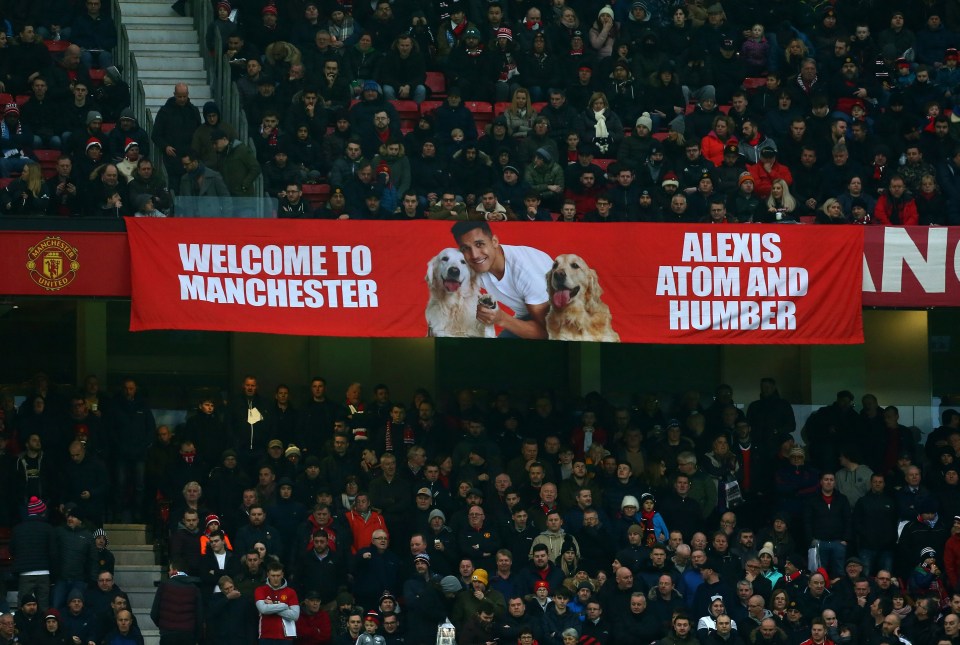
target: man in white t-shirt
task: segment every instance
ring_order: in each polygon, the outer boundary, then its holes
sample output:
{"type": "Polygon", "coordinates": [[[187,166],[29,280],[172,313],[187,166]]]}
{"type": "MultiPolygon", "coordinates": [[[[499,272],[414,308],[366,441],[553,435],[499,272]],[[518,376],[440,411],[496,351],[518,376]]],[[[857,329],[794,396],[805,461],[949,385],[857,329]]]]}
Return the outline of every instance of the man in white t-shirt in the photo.
{"type": "Polygon", "coordinates": [[[481,284],[488,294],[514,311],[514,317],[507,315],[497,306],[491,308],[481,303],[477,304],[477,319],[483,323],[496,325],[502,328],[501,338],[521,338],[540,339],[547,338],[545,320],[549,305],[546,276],[554,261],[545,253],[532,247],[502,245],[486,221],[460,221],[453,225],[451,231],[466,261],[478,275],[481,284]]]}

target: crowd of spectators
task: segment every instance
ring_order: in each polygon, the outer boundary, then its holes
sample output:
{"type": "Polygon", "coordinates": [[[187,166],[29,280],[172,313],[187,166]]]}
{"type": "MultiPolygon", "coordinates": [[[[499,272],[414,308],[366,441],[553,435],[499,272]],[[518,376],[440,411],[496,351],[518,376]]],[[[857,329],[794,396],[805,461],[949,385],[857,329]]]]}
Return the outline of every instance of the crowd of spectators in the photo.
{"type": "Polygon", "coordinates": [[[115,586],[104,521],[151,520],[170,562],[150,615],[170,642],[411,643],[436,643],[438,626],[449,620],[461,645],[497,643],[716,645],[957,645],[960,626],[960,412],[945,409],[941,426],[926,434],[900,424],[898,410],[865,393],[859,412],[848,390],[812,414],[798,431],[794,412],[771,378],[762,379],[758,399],[738,406],[730,386],[719,385],[705,408],[700,391],[683,392],[668,406],[647,394],[630,407],[616,407],[595,392],[563,411],[549,395],[537,395],[525,411],[504,391],[479,401],[469,389],[454,393],[442,409],[424,389],[408,404],[392,400],[387,385],[377,384],[368,400],[357,382],[341,398],[328,394],[324,378],[313,378],[301,404],[282,383],[267,397],[249,375],[235,398],[203,397],[182,425],[157,427],[134,379],[125,379],[116,398],[103,393],[95,376],[66,399],[40,374],[19,410],[3,398],[5,429],[0,436],[6,525],[14,525],[11,547],[19,592],[19,611],[0,616],[0,637],[6,645],[16,629],[21,643],[135,643],[139,633],[124,592],[115,586]]]}
{"type": "Polygon", "coordinates": [[[803,2],[628,0],[610,6],[598,1],[436,0],[432,2],[218,2],[204,40],[211,51],[220,42],[245,110],[254,145],[237,139],[238,124],[225,122],[216,102],[194,106],[183,83],[160,111],[151,138],[162,152],[169,182],[154,179],[146,133],[122,112],[130,93],[109,57],[111,44],[90,36],[89,21],[105,31],[98,0],[87,0],[67,31],[44,16],[38,34],[77,40],[54,62],[27,21],[10,46],[4,82],[14,91],[33,94],[20,120],[16,106],[5,108],[0,177],[25,172],[0,199],[4,212],[94,216],[173,215],[171,193],[206,198],[225,214],[241,212],[261,176],[279,217],[343,219],[461,219],[616,222],[801,222],[900,225],[960,224],[960,119],[952,112],[960,78],[960,13],[952,0],[803,2]],[[63,150],[73,163],[44,183],[29,161],[31,146],[63,150]],[[103,141],[97,115],[128,126],[127,132],[103,141]],[[91,64],[109,71],[92,93],[85,73],[91,64]]]}
{"type": "Polygon", "coordinates": [[[951,110],[958,80],[958,13],[951,4],[933,0],[918,3],[744,2],[734,4],[633,0],[608,6],[601,2],[533,2],[446,0],[402,5],[375,0],[368,3],[306,2],[291,7],[221,2],[206,37],[210,48],[218,31],[245,106],[256,150],[268,194],[279,198],[278,216],[352,219],[515,219],[533,221],[799,222],[943,225],[960,222],[960,183],[956,141],[960,127],[951,110]],[[329,183],[329,199],[319,208],[304,195],[303,184],[329,183]]]}

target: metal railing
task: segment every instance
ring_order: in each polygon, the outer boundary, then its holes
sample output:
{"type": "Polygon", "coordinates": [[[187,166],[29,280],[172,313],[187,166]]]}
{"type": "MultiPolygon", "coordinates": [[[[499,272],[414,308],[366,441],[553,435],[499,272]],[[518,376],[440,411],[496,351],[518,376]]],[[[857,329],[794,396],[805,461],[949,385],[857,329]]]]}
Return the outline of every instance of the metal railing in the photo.
{"type": "MultiPolygon", "coordinates": [[[[189,0],[195,30],[199,34],[201,54],[207,74],[213,100],[217,103],[221,111],[221,120],[235,126],[239,140],[247,144],[252,150],[256,150],[254,141],[250,137],[248,122],[240,98],[240,94],[233,81],[231,68],[223,52],[224,44],[219,30],[213,29],[214,42],[212,51],[206,47],[206,29],[214,20],[213,8],[209,0],[189,0]]],[[[248,203],[250,207],[239,210],[237,216],[246,217],[271,217],[273,209],[271,200],[261,199],[265,192],[262,173],[255,182],[254,187],[256,197],[234,201],[248,203]],[[256,214],[250,215],[251,208],[255,209],[256,214]]]]}
{"type": "MultiPolygon", "coordinates": [[[[130,86],[131,102],[131,108],[139,124],[148,134],[152,135],[154,120],[151,110],[146,106],[146,93],[142,82],[139,78],[139,72],[135,55],[130,46],[130,39],[126,26],[122,24],[122,11],[119,0],[111,0],[111,14],[117,29],[117,43],[114,59],[116,65],[122,70],[122,74],[130,86]]],[[[157,150],[156,146],[151,146],[150,158],[154,167],[154,171],[164,182],[168,181],[162,159],[161,151],[157,150]]]]}

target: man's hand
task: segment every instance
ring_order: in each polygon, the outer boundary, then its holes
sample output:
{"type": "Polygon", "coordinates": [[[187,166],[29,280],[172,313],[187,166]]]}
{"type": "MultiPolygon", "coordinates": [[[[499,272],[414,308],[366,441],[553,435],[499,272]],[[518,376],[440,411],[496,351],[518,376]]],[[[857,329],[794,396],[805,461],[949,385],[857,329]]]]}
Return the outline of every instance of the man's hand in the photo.
{"type": "Polygon", "coordinates": [[[170,157],[175,157],[176,155],[176,149],[172,146],[167,145],[165,149],[165,154],[170,157]]]}

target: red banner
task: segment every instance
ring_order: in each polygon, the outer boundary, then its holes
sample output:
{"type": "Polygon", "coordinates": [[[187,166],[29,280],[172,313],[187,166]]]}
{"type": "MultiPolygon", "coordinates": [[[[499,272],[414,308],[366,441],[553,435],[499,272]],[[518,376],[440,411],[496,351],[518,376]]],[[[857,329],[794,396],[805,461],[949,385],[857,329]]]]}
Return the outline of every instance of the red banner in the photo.
{"type": "Polygon", "coordinates": [[[646,343],[768,343],[831,344],[863,342],[861,312],[863,229],[859,227],[778,226],[576,225],[494,223],[491,238],[482,230],[466,231],[455,242],[449,222],[358,222],[167,219],[127,219],[132,267],[132,330],[181,329],[259,332],[305,335],[394,337],[515,335],[556,339],[646,343]]]}
{"type": "Polygon", "coordinates": [[[868,237],[864,255],[863,300],[865,306],[906,307],[958,306],[960,302],[960,227],[867,228],[868,237]]]}
{"type": "Polygon", "coordinates": [[[0,273],[3,277],[2,295],[32,295],[130,297],[129,248],[125,233],[65,232],[30,232],[10,231],[0,234],[0,273]]]}

